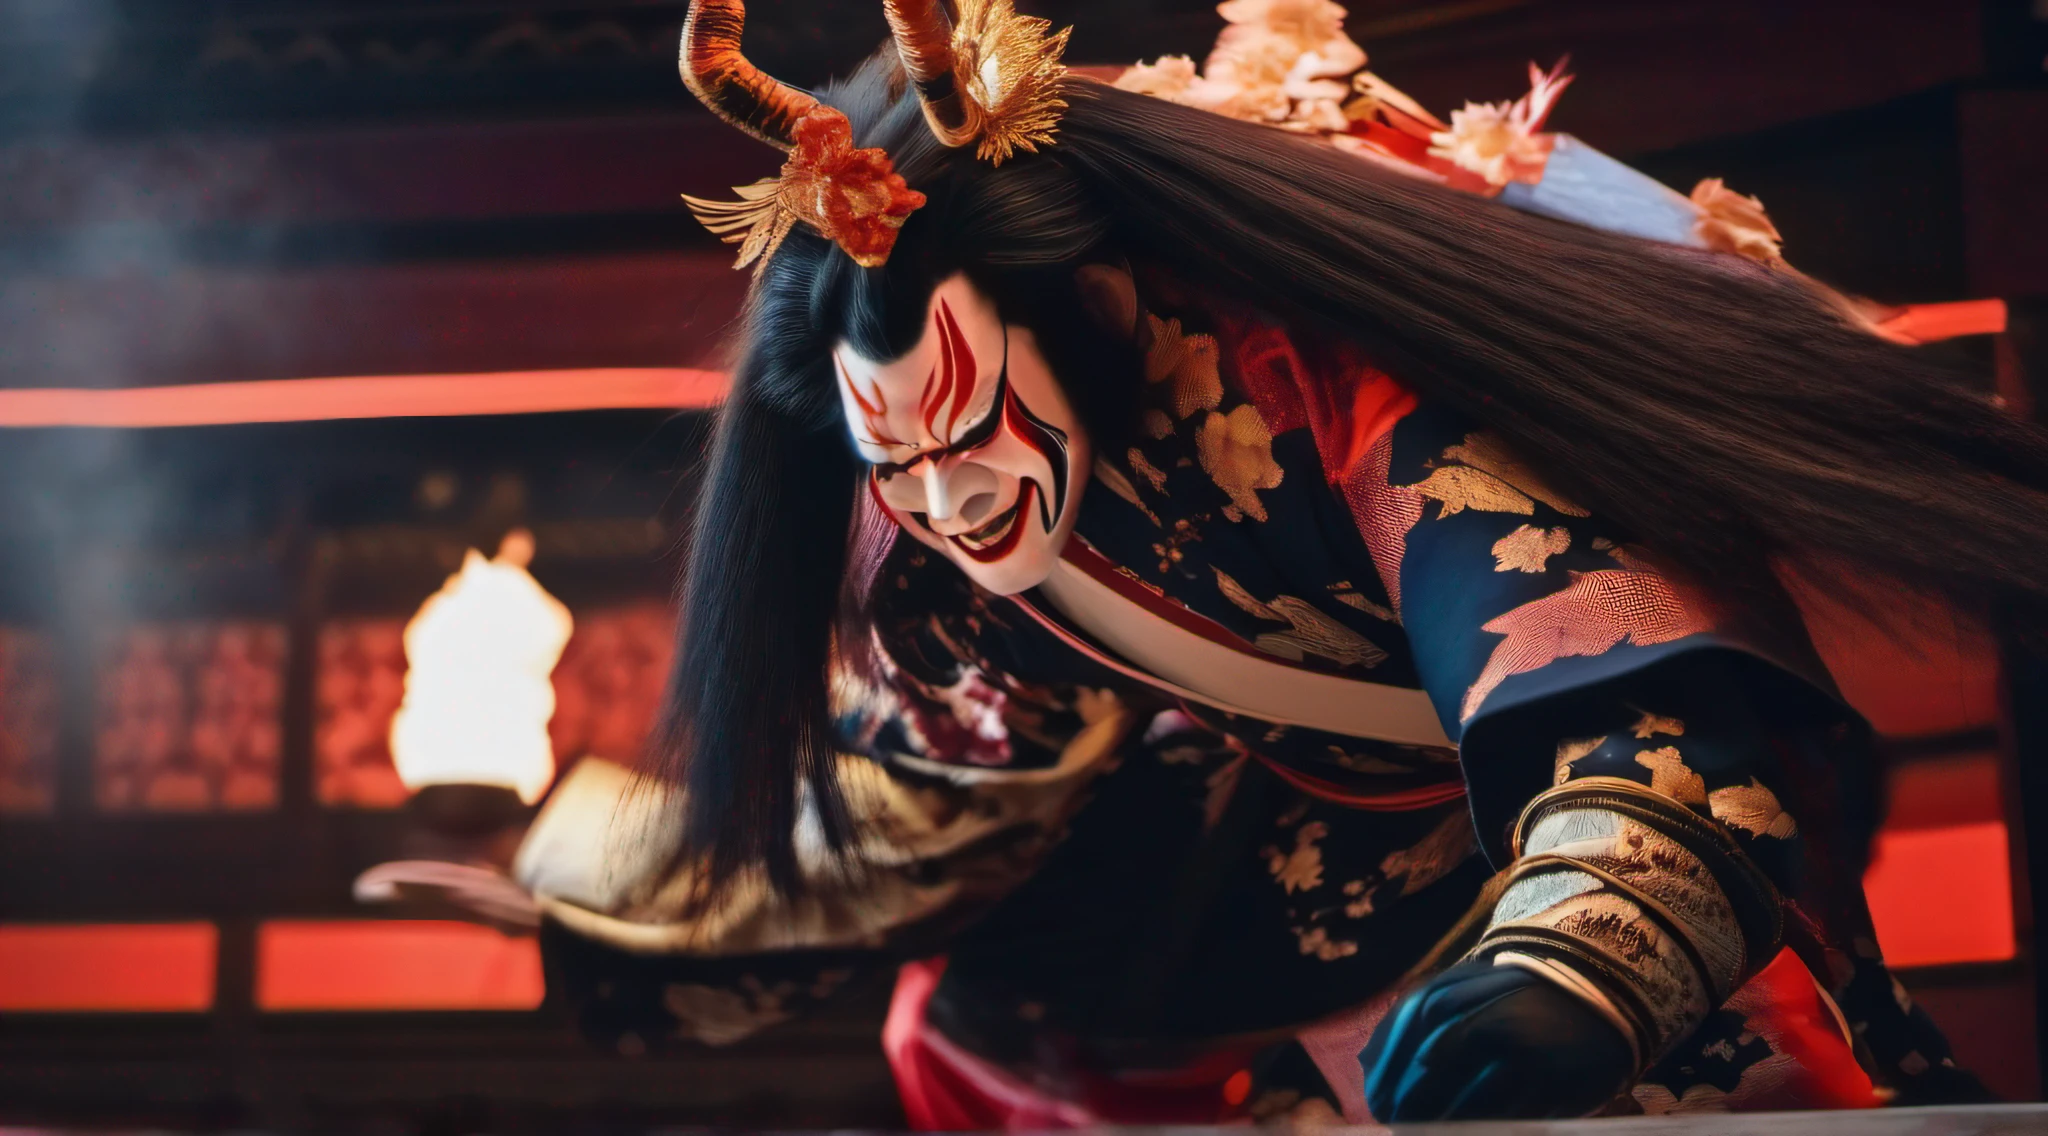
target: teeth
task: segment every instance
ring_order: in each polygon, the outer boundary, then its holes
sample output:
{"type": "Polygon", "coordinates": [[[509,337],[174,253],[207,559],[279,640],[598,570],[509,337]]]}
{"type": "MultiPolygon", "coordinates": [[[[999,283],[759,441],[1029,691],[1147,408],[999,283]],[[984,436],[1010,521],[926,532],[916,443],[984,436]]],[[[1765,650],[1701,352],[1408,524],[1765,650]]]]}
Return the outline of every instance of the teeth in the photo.
{"type": "Polygon", "coordinates": [[[954,538],[962,543],[978,550],[1001,539],[1015,520],[1018,512],[1017,506],[1013,506],[992,519],[988,523],[969,533],[960,535],[954,538]]]}

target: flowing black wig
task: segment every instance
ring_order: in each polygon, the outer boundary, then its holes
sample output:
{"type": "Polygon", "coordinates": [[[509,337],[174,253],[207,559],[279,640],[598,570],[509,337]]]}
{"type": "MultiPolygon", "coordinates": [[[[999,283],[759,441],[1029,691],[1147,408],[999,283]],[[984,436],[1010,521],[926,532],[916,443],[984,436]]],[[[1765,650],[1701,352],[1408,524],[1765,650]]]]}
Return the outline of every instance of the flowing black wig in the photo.
{"type": "Polygon", "coordinates": [[[1126,434],[1140,381],[1134,358],[1084,315],[1073,274],[1093,260],[1154,264],[1191,283],[1349,338],[1419,396],[1457,408],[1510,440],[1532,467],[1735,610],[1793,619],[1775,573],[1790,564],[1850,569],[2042,629],[2048,620],[2048,437],[1972,391],[1925,353],[1879,339],[1807,281],[1737,259],[1556,222],[1391,171],[1286,133],[1072,77],[1056,146],[994,167],[934,140],[890,46],[851,79],[820,96],[852,119],[859,145],[881,147],[929,203],[910,218],[886,267],[865,270],[815,233],[795,232],[753,283],[731,394],[719,414],[683,582],[684,628],[662,736],[668,770],[687,785],[689,854],[707,857],[715,880],[759,864],[780,888],[800,884],[793,832],[808,809],[832,847],[848,835],[833,770],[828,674],[836,636],[853,652],[864,641],[847,569],[862,468],[842,419],[829,353],[842,340],[870,358],[896,358],[916,343],[931,289],[960,270],[993,297],[1005,321],[1031,327],[1085,424],[1103,444],[1126,434]]]}

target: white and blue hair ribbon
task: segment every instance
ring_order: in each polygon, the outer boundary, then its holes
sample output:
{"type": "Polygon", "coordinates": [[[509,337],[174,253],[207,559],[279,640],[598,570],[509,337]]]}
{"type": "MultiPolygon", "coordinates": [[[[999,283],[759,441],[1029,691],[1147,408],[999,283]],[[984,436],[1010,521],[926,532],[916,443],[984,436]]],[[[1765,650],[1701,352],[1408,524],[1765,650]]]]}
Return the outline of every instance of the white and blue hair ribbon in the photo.
{"type": "Polygon", "coordinates": [[[1500,191],[1497,199],[1515,208],[1596,228],[1669,243],[1697,247],[1706,247],[1696,228],[1703,212],[1690,198],[1570,135],[1556,135],[1540,183],[1511,182],[1500,191]]]}

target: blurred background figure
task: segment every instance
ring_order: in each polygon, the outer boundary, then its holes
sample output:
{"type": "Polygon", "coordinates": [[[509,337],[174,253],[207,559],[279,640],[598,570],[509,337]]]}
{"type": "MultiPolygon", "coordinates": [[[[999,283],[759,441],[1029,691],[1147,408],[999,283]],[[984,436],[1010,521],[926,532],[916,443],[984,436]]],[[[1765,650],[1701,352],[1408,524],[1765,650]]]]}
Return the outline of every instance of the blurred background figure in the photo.
{"type": "MultiPolygon", "coordinates": [[[[0,10],[0,712],[0,1122],[299,1126],[320,1117],[413,1128],[558,1123],[901,1124],[890,1074],[876,1044],[887,984],[849,984],[823,1014],[718,1048],[619,1031],[597,1052],[550,994],[520,889],[499,887],[544,779],[507,772],[516,799],[434,812],[393,761],[393,723],[407,694],[406,626],[478,549],[530,532],[522,573],[565,611],[544,757],[561,778],[589,757],[629,770],[641,754],[671,661],[676,542],[745,279],[681,204],[773,173],[774,156],[707,115],[674,73],[683,3],[258,0],[230,5],[4,0],[0,10]],[[372,870],[405,863],[473,868],[452,876],[372,870]]],[[[2048,175],[2048,13],[2026,0],[1848,6],[1816,0],[1357,1],[1345,25],[1376,73],[1438,112],[1527,92],[1527,63],[1570,57],[1578,78],[1547,123],[1687,194],[1707,177],[1762,202],[1789,261],[1892,317],[1900,304],[2003,298],[2008,331],[1943,345],[2023,412],[2041,390],[2048,240],[2038,187],[2048,175]]],[[[1819,620],[1835,677],[1886,738],[1892,803],[1869,888],[1887,954],[1972,1068],[2009,1097],[2037,1095],[2033,948],[2018,753],[2048,762],[2039,671],[1936,611],[1913,644],[1874,641],[1847,610],[1819,620]]],[[[1207,0],[1024,1],[1026,11],[1076,28],[1066,58],[1111,77],[1141,58],[1206,53],[1225,23],[1207,0]]],[[[750,12],[747,54],[778,77],[805,84],[846,72],[886,35],[878,3],[822,0],[750,12]]]]}

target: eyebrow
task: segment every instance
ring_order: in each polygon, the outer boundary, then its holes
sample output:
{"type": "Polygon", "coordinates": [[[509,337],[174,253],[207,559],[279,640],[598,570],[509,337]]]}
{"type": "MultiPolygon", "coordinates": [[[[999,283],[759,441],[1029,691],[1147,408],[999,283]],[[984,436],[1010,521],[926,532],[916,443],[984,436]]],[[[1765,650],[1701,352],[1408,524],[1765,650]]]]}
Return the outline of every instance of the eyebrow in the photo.
{"type": "Polygon", "coordinates": [[[950,437],[959,424],[959,419],[979,385],[978,362],[947,300],[941,299],[934,315],[934,323],[940,336],[940,360],[926,382],[921,403],[924,425],[933,438],[950,437]],[[948,414],[943,434],[935,422],[941,413],[948,414]]]}
{"type": "Polygon", "coordinates": [[[1007,365],[1008,351],[1007,331],[1005,331],[1003,363],[997,374],[995,395],[986,413],[964,432],[949,443],[932,450],[918,452],[905,462],[876,462],[871,464],[874,475],[884,479],[906,472],[921,461],[955,451],[971,451],[985,444],[993,434],[1002,412],[1002,405],[1007,397],[1008,383],[1007,365]]]}
{"type": "MultiPolygon", "coordinates": [[[[952,437],[980,385],[978,360],[947,300],[941,297],[931,319],[940,341],[940,357],[927,377],[919,401],[924,428],[935,439],[952,438],[934,449],[919,451],[906,462],[873,464],[884,476],[906,471],[920,460],[958,448],[960,439],[952,437]],[[941,413],[947,416],[942,430],[937,421],[941,413]]],[[[870,436],[856,441],[881,448],[912,448],[912,444],[895,438],[887,429],[888,404],[879,385],[873,392],[875,401],[871,404],[841,360],[835,359],[841,378],[864,415],[870,436]]]]}

